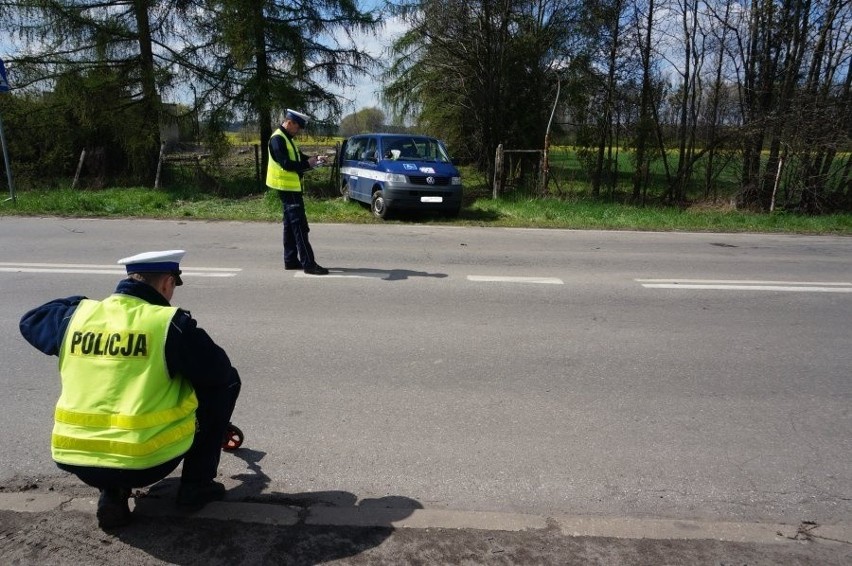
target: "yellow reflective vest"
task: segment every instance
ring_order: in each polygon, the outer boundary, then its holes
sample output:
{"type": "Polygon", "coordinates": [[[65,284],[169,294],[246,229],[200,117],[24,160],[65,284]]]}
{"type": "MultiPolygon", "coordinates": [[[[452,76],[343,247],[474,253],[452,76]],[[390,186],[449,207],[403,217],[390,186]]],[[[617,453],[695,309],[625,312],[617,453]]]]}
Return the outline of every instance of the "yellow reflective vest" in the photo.
{"type": "Polygon", "coordinates": [[[56,406],[51,455],[56,462],[73,465],[128,469],[146,469],[168,461],[185,453],[192,444],[196,428],[195,415],[198,402],[191,384],[180,376],[170,377],[165,361],[165,344],[169,326],[177,308],[153,305],[133,296],[115,294],[102,301],[84,300],[76,308],[63,339],[59,357],[62,391],[56,406]]]}
{"type": "MultiPolygon", "coordinates": [[[[302,188],[301,181],[298,173],[285,170],[279,163],[274,160],[270,149],[268,147],[268,163],[266,181],[267,186],[275,190],[301,192],[302,188]]],[[[274,132],[272,137],[281,136],[287,149],[289,160],[299,162],[301,153],[294,140],[291,139],[279,128],[274,132]]]]}

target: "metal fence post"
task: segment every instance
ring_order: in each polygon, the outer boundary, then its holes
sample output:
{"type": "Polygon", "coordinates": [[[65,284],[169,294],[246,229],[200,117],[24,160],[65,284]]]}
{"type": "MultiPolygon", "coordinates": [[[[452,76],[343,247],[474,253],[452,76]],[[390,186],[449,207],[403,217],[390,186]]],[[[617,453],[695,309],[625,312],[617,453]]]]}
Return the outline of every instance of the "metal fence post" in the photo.
{"type": "MultiPolygon", "coordinates": [[[[6,201],[10,200],[14,203],[16,199],[10,161],[8,154],[5,136],[3,129],[2,121],[0,118],[0,144],[2,148],[9,188],[10,197],[6,201]]],[[[10,91],[5,65],[2,59],[0,59],[0,93],[5,93],[10,91]]]]}
{"type": "Polygon", "coordinates": [[[12,202],[16,202],[16,198],[11,168],[10,160],[8,154],[6,141],[2,123],[2,119],[0,119],[0,144],[2,144],[2,148],[7,178],[9,186],[9,191],[10,197],[6,200],[11,200],[12,202]]]}

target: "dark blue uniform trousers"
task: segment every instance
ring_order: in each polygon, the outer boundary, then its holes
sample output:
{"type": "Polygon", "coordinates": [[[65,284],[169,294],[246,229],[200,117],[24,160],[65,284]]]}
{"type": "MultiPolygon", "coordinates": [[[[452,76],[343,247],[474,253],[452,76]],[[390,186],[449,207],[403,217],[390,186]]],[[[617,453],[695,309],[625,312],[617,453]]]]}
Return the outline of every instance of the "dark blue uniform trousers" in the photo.
{"type": "Polygon", "coordinates": [[[282,202],[283,212],[283,235],[284,259],[285,265],[293,265],[300,262],[304,268],[311,268],[317,265],[308,237],[309,227],[305,211],[303,196],[301,192],[293,191],[279,191],[279,195],[282,202]]]}
{"type": "Polygon", "coordinates": [[[214,479],[217,473],[224,437],[234,409],[241,385],[238,379],[225,388],[196,389],[199,405],[196,412],[197,424],[197,431],[190,449],[183,455],[151,468],[137,470],[82,466],[57,463],[58,467],[75,475],[83,482],[98,489],[119,488],[129,489],[147,486],[166,478],[183,459],[181,480],[191,482],[206,482],[214,479]]]}

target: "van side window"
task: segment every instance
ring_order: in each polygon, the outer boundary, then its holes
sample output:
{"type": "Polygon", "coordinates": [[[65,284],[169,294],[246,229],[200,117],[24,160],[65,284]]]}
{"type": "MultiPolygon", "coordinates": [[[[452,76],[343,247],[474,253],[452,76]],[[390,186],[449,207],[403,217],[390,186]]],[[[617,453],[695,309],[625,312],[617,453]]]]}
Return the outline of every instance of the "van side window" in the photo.
{"type": "Polygon", "coordinates": [[[347,141],[344,157],[345,160],[360,160],[362,151],[363,153],[365,138],[356,138],[350,139],[348,143],[347,141]]]}
{"type": "Polygon", "coordinates": [[[363,156],[363,160],[378,160],[377,143],[376,138],[369,138],[367,146],[363,156]]]}

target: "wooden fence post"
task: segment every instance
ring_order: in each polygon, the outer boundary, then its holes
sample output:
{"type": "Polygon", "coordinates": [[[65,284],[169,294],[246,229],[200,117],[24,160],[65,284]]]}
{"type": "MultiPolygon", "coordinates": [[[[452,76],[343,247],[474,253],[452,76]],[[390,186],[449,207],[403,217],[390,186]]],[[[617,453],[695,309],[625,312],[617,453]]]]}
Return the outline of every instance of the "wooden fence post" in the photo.
{"type": "Polygon", "coordinates": [[[331,161],[330,172],[330,179],[329,184],[332,188],[332,196],[341,196],[340,187],[338,183],[339,177],[340,164],[338,160],[338,156],[340,152],[340,142],[335,142],[335,146],[334,155],[331,161]]]}
{"type": "Polygon", "coordinates": [[[161,145],[158,162],[155,179],[154,188],[159,190],[160,186],[160,181],[162,165],[163,162],[166,143],[161,141],[161,145]]]}
{"type": "Polygon", "coordinates": [[[497,199],[502,191],[503,163],[503,145],[499,144],[496,150],[494,171],[493,190],[492,198],[497,199]]]}
{"type": "Polygon", "coordinates": [[[85,147],[81,152],[81,154],[78,162],[78,166],[76,170],[75,176],[73,180],[71,188],[76,189],[85,159],[86,153],[85,147]]]}
{"type": "Polygon", "coordinates": [[[540,162],[540,179],[541,183],[540,192],[542,197],[547,196],[547,191],[549,180],[549,171],[550,167],[549,162],[550,133],[548,132],[545,136],[544,148],[540,162]]]}
{"type": "Polygon", "coordinates": [[[262,192],[264,187],[261,183],[261,172],[260,170],[261,166],[260,162],[259,145],[257,144],[253,144],[255,161],[256,187],[258,192],[262,192]]]}
{"type": "Polygon", "coordinates": [[[157,161],[157,175],[154,179],[154,188],[159,190],[160,186],[160,173],[163,169],[163,160],[166,154],[166,142],[160,142],[160,157],[157,161]]]}
{"type": "Polygon", "coordinates": [[[783,157],[779,157],[773,190],[771,200],[769,212],[773,212],[774,210],[776,199],[777,190],[779,185],[783,162],[783,157]]]}

